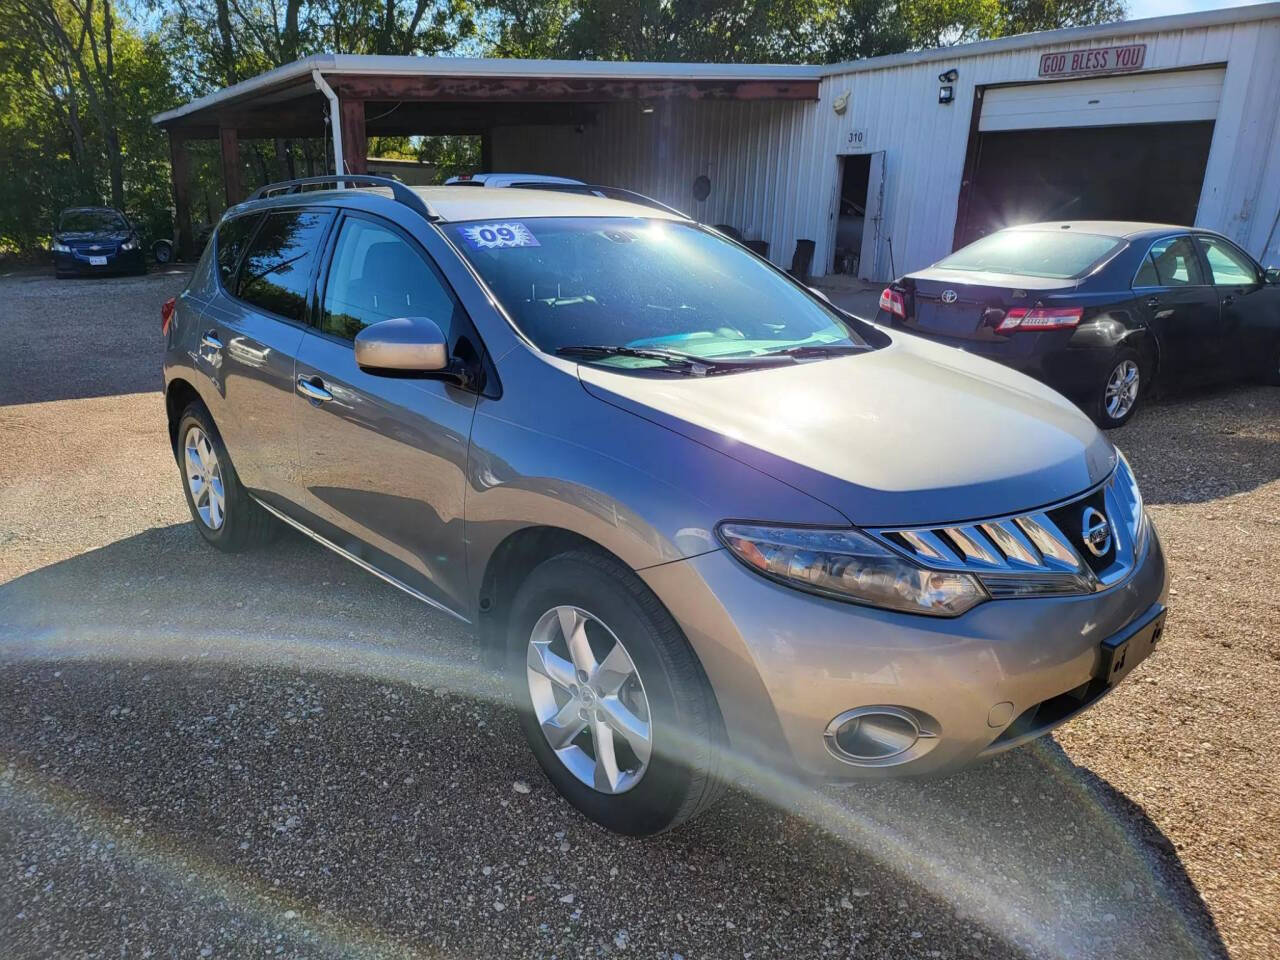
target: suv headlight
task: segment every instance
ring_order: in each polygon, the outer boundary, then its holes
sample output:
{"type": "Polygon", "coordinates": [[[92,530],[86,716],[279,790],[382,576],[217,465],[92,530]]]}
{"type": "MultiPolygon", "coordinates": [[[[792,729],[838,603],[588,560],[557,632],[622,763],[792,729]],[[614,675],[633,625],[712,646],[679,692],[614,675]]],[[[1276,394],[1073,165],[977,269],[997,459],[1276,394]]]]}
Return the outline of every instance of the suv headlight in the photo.
{"type": "Polygon", "coordinates": [[[56,253],[71,253],[71,248],[67,245],[56,241],[52,243],[52,250],[56,253]]]}
{"type": "Polygon", "coordinates": [[[729,522],[720,524],[717,533],[732,553],[753,570],[778,582],[821,595],[887,609],[934,616],[955,617],[989,598],[977,579],[969,574],[929,570],[914,564],[856,530],[769,526],[729,522]]]}

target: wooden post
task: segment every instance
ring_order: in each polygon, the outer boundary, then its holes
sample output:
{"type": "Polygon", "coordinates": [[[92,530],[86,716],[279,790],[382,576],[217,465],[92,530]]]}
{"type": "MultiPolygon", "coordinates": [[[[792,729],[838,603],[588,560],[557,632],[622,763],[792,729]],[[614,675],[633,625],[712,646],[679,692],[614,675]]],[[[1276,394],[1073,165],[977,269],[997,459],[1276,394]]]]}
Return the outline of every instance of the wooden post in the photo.
{"type": "Polygon", "coordinates": [[[480,153],[480,168],[481,172],[493,172],[492,139],[492,129],[490,128],[481,134],[480,153]]]}
{"type": "Polygon", "coordinates": [[[191,219],[190,188],[190,165],[186,139],[180,132],[170,129],[169,134],[171,169],[171,182],[175,208],[175,224],[177,232],[177,252],[180,259],[189,263],[194,257],[194,240],[191,219]]]}
{"type": "Polygon", "coordinates": [[[235,127],[219,126],[221,161],[226,205],[229,207],[240,202],[243,198],[241,167],[238,145],[238,133],[235,127]]]}
{"type": "Polygon", "coordinates": [[[365,101],[343,97],[339,100],[343,159],[346,169],[338,172],[354,174],[364,174],[368,173],[367,160],[367,138],[365,122],[365,101]]]}

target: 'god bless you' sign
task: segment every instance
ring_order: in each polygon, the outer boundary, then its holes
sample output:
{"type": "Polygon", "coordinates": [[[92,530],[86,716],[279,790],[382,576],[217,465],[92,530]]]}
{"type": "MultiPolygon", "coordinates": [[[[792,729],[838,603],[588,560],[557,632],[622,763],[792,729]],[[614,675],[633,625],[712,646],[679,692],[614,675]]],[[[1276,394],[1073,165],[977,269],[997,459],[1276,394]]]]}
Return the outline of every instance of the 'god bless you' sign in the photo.
{"type": "Polygon", "coordinates": [[[1042,54],[1040,60],[1039,77],[1057,77],[1124,72],[1138,70],[1144,67],[1146,44],[1126,45],[1042,54]]]}

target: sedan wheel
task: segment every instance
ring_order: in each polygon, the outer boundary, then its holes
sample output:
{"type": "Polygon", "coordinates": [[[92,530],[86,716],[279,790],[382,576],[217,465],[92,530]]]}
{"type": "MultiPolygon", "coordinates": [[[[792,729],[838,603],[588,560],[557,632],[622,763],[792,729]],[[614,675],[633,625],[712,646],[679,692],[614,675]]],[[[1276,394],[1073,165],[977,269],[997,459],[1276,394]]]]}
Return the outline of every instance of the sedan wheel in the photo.
{"type": "Polygon", "coordinates": [[[542,733],[560,761],[579,781],[606,795],[627,792],[643,777],[651,754],[652,740],[649,703],[634,662],[621,641],[596,615],[574,606],[557,606],[546,612],[535,625],[528,643],[527,678],[531,702],[542,733]]]}
{"type": "Polygon", "coordinates": [[[1112,372],[1107,384],[1105,401],[1108,415],[1113,419],[1121,419],[1131,410],[1137,399],[1139,388],[1139,370],[1137,364],[1131,360],[1126,360],[1118,364],[1112,372]]]}
{"type": "Polygon", "coordinates": [[[188,486],[197,516],[208,529],[216,531],[224,525],[226,514],[226,499],[221,466],[209,438],[199,426],[192,426],[187,432],[184,445],[185,472],[188,486]]]}
{"type": "Polygon", "coordinates": [[[1123,350],[1116,355],[1109,371],[1104,378],[1100,375],[1098,392],[1094,394],[1094,417],[1100,426],[1107,428],[1119,427],[1130,419],[1137,407],[1144,387],[1144,365],[1138,354],[1131,350],[1123,350]]]}

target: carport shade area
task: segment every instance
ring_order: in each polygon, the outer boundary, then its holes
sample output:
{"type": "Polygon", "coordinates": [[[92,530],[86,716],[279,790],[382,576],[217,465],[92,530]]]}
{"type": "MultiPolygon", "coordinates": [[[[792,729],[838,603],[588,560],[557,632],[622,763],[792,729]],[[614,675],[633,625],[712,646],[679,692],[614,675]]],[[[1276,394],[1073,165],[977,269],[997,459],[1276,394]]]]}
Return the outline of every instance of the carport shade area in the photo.
{"type": "Polygon", "coordinates": [[[488,169],[491,163],[491,136],[494,128],[546,126],[549,134],[593,123],[604,105],[635,101],[637,122],[647,104],[677,100],[721,102],[817,100],[819,80],[812,68],[762,65],[606,63],[332,55],[321,55],[290,64],[157,116],[154,121],[168,132],[179,243],[184,258],[192,253],[189,141],[218,140],[227,205],[241,201],[245,195],[239,160],[240,140],[330,137],[330,120],[338,122],[345,174],[366,173],[369,136],[479,135],[482,143],[481,167],[488,169]],[[336,118],[327,92],[322,91],[321,83],[329,87],[337,101],[336,118]]]}

